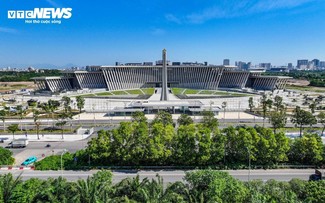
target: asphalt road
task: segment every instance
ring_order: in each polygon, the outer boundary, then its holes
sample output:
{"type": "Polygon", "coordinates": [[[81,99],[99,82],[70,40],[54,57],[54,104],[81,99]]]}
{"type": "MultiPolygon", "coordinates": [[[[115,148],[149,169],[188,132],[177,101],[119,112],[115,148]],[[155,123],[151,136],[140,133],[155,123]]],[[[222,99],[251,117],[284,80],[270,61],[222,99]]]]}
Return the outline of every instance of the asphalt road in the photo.
{"type": "MultiPolygon", "coordinates": [[[[272,179],[280,181],[289,181],[294,178],[296,178],[304,180],[308,180],[309,176],[314,173],[314,169],[282,169],[280,170],[251,170],[249,173],[249,170],[232,170],[226,171],[235,178],[236,178],[242,181],[246,181],[250,180],[259,179],[265,181],[272,179]]],[[[182,181],[186,171],[179,170],[159,171],[135,171],[113,171],[113,183],[116,183],[127,177],[134,177],[137,175],[139,175],[141,179],[146,178],[152,179],[156,177],[156,174],[159,174],[163,179],[165,184],[174,182],[178,181],[182,181]]],[[[75,181],[79,179],[85,179],[98,171],[33,171],[21,171],[17,170],[15,171],[9,171],[16,177],[21,174],[22,179],[25,180],[32,178],[46,179],[50,177],[52,178],[56,178],[62,175],[65,178],[70,181],[75,181]]],[[[8,171],[0,171],[0,175],[8,173],[8,171]]]]}

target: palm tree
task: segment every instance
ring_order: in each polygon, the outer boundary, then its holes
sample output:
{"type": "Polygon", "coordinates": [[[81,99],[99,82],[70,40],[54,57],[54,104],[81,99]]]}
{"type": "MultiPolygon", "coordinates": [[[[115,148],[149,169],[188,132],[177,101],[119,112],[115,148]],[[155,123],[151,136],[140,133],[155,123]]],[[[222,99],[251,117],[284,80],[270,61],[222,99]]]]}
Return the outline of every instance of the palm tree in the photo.
{"type": "Polygon", "coordinates": [[[39,111],[34,109],[33,112],[33,117],[34,123],[36,127],[37,135],[37,139],[41,139],[39,137],[39,128],[41,123],[37,121],[39,121],[39,116],[40,112],[39,111]]]}
{"type": "Polygon", "coordinates": [[[85,180],[81,179],[77,181],[76,186],[77,194],[74,198],[75,203],[76,202],[84,203],[101,202],[108,202],[111,200],[109,195],[110,191],[110,181],[102,181],[98,179],[94,175],[93,177],[89,177],[85,180]]]}
{"type": "Polygon", "coordinates": [[[145,191],[142,191],[142,190],[147,188],[145,187],[148,183],[150,181],[146,178],[141,181],[139,175],[138,175],[134,178],[128,178],[124,179],[114,186],[115,191],[114,194],[115,197],[122,197],[126,196],[127,197],[131,200],[134,200],[138,202],[143,202],[144,196],[145,191]]]}
{"type": "Polygon", "coordinates": [[[3,130],[5,133],[5,119],[7,118],[5,118],[7,114],[7,111],[3,110],[0,110],[0,119],[2,120],[3,124],[3,130]]]}
{"type": "Polygon", "coordinates": [[[19,105],[18,105],[16,109],[17,109],[17,114],[19,115],[20,123],[20,129],[22,132],[22,127],[23,127],[21,123],[21,122],[24,117],[24,111],[23,106],[19,105]]]}
{"type": "Polygon", "coordinates": [[[14,139],[15,132],[19,130],[18,124],[12,124],[8,126],[8,131],[12,132],[13,136],[13,141],[15,138],[14,139]]]}
{"type": "Polygon", "coordinates": [[[15,179],[11,173],[9,173],[2,176],[0,176],[0,190],[2,198],[2,202],[7,203],[12,202],[13,194],[13,192],[18,185],[22,183],[21,176],[21,174],[16,178],[15,179]]]}

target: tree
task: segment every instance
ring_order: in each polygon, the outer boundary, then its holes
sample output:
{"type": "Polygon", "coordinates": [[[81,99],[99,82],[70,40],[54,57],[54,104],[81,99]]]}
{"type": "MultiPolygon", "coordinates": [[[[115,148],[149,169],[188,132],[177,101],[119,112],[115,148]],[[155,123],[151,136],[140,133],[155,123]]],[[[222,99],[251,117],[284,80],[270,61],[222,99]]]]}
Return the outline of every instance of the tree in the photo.
{"type": "Polygon", "coordinates": [[[22,132],[22,127],[23,127],[21,123],[21,122],[24,117],[24,111],[23,106],[19,105],[18,105],[16,109],[17,111],[18,116],[19,114],[20,124],[20,129],[22,132]]]}
{"type": "MultiPolygon", "coordinates": [[[[2,176],[0,176],[0,201],[1,199],[3,203],[6,203],[13,202],[13,192],[22,182],[20,175],[16,178],[15,179],[11,173],[9,173],[2,176]]],[[[18,129],[18,126],[17,127],[18,129]]]]}
{"type": "Polygon", "coordinates": [[[33,117],[34,123],[36,127],[37,135],[37,139],[41,139],[39,137],[39,128],[41,123],[39,122],[39,118],[40,112],[38,110],[34,109],[33,112],[33,117]]]}
{"type": "Polygon", "coordinates": [[[284,109],[281,111],[277,111],[270,113],[270,122],[273,127],[274,131],[274,135],[275,134],[277,129],[282,128],[284,128],[286,125],[287,121],[286,110],[284,109]]]}
{"type": "Polygon", "coordinates": [[[41,106],[44,111],[46,111],[46,113],[51,114],[53,124],[52,126],[54,129],[54,113],[60,105],[60,102],[55,100],[51,100],[50,98],[47,103],[43,103],[41,106]]]}
{"type": "Polygon", "coordinates": [[[202,122],[201,122],[204,126],[208,127],[211,131],[212,132],[213,132],[218,128],[219,122],[218,124],[218,119],[216,118],[215,117],[214,113],[211,111],[205,111],[205,109],[202,113],[203,119],[202,117],[202,122]]]}
{"type": "Polygon", "coordinates": [[[297,162],[301,164],[319,164],[324,158],[323,159],[324,152],[324,148],[321,137],[316,134],[304,134],[303,136],[295,139],[292,144],[289,153],[289,157],[292,163],[293,162],[297,162]]]}
{"type": "Polygon", "coordinates": [[[64,112],[67,113],[70,111],[71,111],[71,106],[70,108],[71,101],[70,97],[64,96],[63,96],[61,100],[63,102],[64,112]]]}
{"type": "Polygon", "coordinates": [[[189,125],[193,123],[193,120],[189,115],[185,114],[181,114],[177,121],[178,125],[189,125]]]}
{"type": "Polygon", "coordinates": [[[4,148],[0,147],[0,165],[11,165],[13,164],[15,160],[12,156],[13,155],[12,151],[9,150],[4,148]]]}
{"type": "Polygon", "coordinates": [[[198,170],[200,171],[187,172],[184,179],[190,185],[188,185],[190,192],[196,201],[187,201],[190,202],[222,202],[226,203],[241,202],[245,202],[246,196],[248,193],[248,191],[244,184],[231,176],[226,172],[217,171],[209,170],[198,170]]]}
{"type": "Polygon", "coordinates": [[[139,122],[147,122],[147,119],[144,113],[145,112],[137,111],[133,113],[132,116],[132,121],[139,122]]]}
{"type": "Polygon", "coordinates": [[[250,112],[252,112],[253,108],[254,108],[254,104],[253,97],[249,97],[249,100],[248,100],[250,112]]]}
{"type": "Polygon", "coordinates": [[[152,122],[153,124],[157,122],[159,122],[163,123],[164,127],[165,126],[169,124],[173,125],[174,124],[173,122],[172,115],[169,113],[165,111],[159,111],[158,114],[157,113],[153,121],[152,122]]]}
{"type": "Polygon", "coordinates": [[[295,124],[295,125],[299,127],[300,131],[300,137],[302,136],[302,132],[304,125],[309,125],[311,126],[317,123],[317,121],[315,117],[310,112],[300,109],[301,108],[297,106],[294,111],[292,117],[291,122],[295,124]]]}
{"type": "Polygon", "coordinates": [[[275,106],[277,113],[279,110],[283,110],[284,108],[283,99],[282,97],[277,95],[277,96],[274,97],[274,100],[273,105],[275,106]]]}
{"type": "Polygon", "coordinates": [[[317,115],[318,123],[319,123],[323,125],[322,131],[321,134],[322,137],[325,130],[325,112],[321,112],[317,115]]]}
{"type": "Polygon", "coordinates": [[[316,105],[315,101],[314,103],[313,101],[309,106],[310,109],[313,115],[315,113],[316,105]]]}
{"type": "Polygon", "coordinates": [[[0,119],[2,120],[3,124],[3,131],[5,131],[5,121],[7,113],[8,112],[4,110],[0,110],[0,119]]]}
{"type": "Polygon", "coordinates": [[[79,110],[79,114],[80,112],[81,114],[83,107],[84,109],[85,101],[84,97],[80,96],[77,96],[76,98],[77,106],[79,110]]]}
{"type": "Polygon", "coordinates": [[[271,99],[268,99],[266,94],[264,94],[261,99],[263,118],[263,127],[265,123],[265,121],[267,114],[268,108],[269,110],[272,106],[272,102],[273,103],[271,99]]]}
{"type": "Polygon", "coordinates": [[[82,203],[99,202],[110,202],[110,199],[108,195],[111,191],[112,177],[112,173],[109,171],[99,171],[91,177],[88,177],[86,181],[82,179],[77,181],[76,186],[77,194],[74,198],[75,203],[76,202],[82,203]]]}
{"type": "Polygon", "coordinates": [[[19,130],[18,124],[12,124],[8,126],[8,131],[10,131],[13,135],[13,141],[15,138],[14,139],[15,132],[19,130]]]}
{"type": "Polygon", "coordinates": [[[64,127],[67,123],[66,119],[71,118],[71,114],[69,113],[61,113],[61,115],[60,113],[58,117],[59,119],[59,120],[55,125],[61,128],[61,134],[62,132],[61,137],[63,139],[64,139],[63,134],[64,130],[63,126],[64,127]]]}

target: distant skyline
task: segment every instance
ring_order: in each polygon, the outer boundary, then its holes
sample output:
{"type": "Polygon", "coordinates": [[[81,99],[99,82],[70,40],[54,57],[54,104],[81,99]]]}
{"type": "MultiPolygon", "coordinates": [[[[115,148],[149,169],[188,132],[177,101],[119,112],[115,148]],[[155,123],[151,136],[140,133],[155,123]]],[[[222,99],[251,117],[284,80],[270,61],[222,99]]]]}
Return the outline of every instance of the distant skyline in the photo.
{"type": "Polygon", "coordinates": [[[270,62],[274,65],[286,65],[290,63],[296,64],[297,59],[316,59],[325,60],[325,1],[321,0],[235,0],[231,1],[223,0],[176,0],[172,1],[160,0],[151,1],[145,0],[100,1],[54,0],[0,0],[0,68],[15,65],[53,65],[59,67],[70,65],[82,66],[91,65],[113,65],[117,62],[136,62],[155,61],[161,59],[161,50],[166,47],[169,61],[190,61],[207,62],[211,64],[222,64],[224,59],[230,59],[230,64],[234,65],[236,61],[252,62],[254,64],[270,62]],[[50,8],[48,7],[72,8],[72,18],[65,20],[60,24],[25,24],[23,20],[15,20],[6,18],[8,10],[28,10],[36,8],[50,8]]]}

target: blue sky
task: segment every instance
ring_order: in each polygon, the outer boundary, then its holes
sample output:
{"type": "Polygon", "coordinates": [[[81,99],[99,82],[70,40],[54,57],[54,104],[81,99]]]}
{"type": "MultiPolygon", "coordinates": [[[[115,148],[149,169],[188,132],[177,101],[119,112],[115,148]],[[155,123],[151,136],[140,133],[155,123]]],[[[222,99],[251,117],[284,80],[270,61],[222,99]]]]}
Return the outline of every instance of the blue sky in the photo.
{"type": "Polygon", "coordinates": [[[166,48],[168,52],[168,58],[172,61],[207,61],[212,64],[221,64],[224,58],[230,58],[232,65],[236,61],[251,61],[254,65],[263,62],[271,62],[275,65],[285,65],[289,62],[296,64],[297,59],[311,59],[318,58],[325,61],[325,1],[321,0],[178,0],[94,0],[90,1],[64,0],[0,0],[0,67],[10,66],[52,64],[62,67],[66,64],[74,64],[79,66],[92,65],[113,65],[116,61],[125,62],[135,62],[154,61],[161,58],[161,49],[166,48]],[[13,20],[7,19],[7,10],[28,10],[36,7],[69,7],[73,9],[71,19],[65,20],[59,25],[25,24],[23,20],[13,20]]]}

